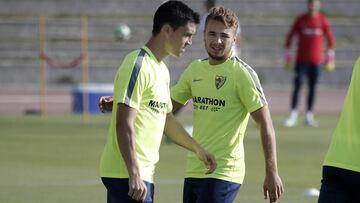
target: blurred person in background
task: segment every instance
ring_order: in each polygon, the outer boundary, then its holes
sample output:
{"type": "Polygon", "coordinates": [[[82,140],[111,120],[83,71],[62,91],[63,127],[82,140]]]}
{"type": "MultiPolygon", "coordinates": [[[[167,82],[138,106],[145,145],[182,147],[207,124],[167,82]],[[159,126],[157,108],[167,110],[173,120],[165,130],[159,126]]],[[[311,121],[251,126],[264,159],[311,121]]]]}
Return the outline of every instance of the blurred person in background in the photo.
{"type": "Polygon", "coordinates": [[[323,64],[326,71],[332,71],[335,67],[334,63],[335,51],[334,53],[335,40],[328,20],[324,15],[320,13],[320,0],[307,0],[308,10],[306,13],[301,15],[296,18],[286,38],[285,47],[286,49],[284,58],[285,68],[294,72],[293,85],[293,89],[291,99],[291,110],[288,119],[284,122],[284,126],[288,127],[292,127],[296,125],[298,116],[298,106],[300,90],[306,76],[308,80],[308,89],[307,104],[305,116],[305,124],[311,126],[318,126],[318,122],[314,118],[314,112],[313,112],[316,95],[316,89],[323,64]],[[293,66],[293,58],[291,48],[292,41],[295,36],[297,36],[297,53],[295,63],[293,66]],[[325,37],[327,41],[327,53],[325,59],[323,56],[323,40],[325,37]]]}
{"type": "Polygon", "coordinates": [[[175,143],[195,153],[197,157],[203,161],[207,168],[203,167],[203,173],[212,173],[216,167],[216,162],[213,155],[204,150],[181,126],[171,113],[172,107],[169,85],[170,81],[168,69],[162,60],[169,55],[179,57],[192,42],[192,38],[196,31],[196,25],[199,21],[199,15],[183,3],[178,1],[167,1],[158,8],[154,16],[152,35],[146,45],[130,53],[125,57],[116,74],[114,82],[114,92],[111,121],[106,145],[102,154],[100,164],[100,173],[102,181],[107,190],[107,203],[153,202],[154,189],[153,178],[156,164],[159,158],[159,149],[164,129],[167,136],[175,143]]]}
{"type": "Polygon", "coordinates": [[[332,137],[331,143],[325,158],[323,165],[322,183],[318,203],[356,203],[360,202],[359,187],[360,189],[360,56],[356,62],[353,69],[351,81],[345,99],[339,121],[332,137]]]}

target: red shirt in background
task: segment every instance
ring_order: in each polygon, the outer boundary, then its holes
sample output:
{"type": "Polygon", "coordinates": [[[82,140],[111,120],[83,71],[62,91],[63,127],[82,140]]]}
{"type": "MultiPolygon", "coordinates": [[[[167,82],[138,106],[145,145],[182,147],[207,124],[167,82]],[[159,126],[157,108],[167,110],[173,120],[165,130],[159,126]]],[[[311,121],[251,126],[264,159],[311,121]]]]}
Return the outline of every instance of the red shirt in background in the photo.
{"type": "Polygon", "coordinates": [[[319,64],[323,63],[323,37],[326,37],[328,46],[329,49],[333,49],[335,44],[335,40],[329,23],[327,19],[324,15],[320,14],[313,16],[307,14],[303,14],[296,19],[290,31],[287,36],[285,46],[288,50],[291,47],[291,43],[294,36],[297,35],[298,37],[298,42],[297,57],[296,61],[299,63],[315,64],[319,64]]]}

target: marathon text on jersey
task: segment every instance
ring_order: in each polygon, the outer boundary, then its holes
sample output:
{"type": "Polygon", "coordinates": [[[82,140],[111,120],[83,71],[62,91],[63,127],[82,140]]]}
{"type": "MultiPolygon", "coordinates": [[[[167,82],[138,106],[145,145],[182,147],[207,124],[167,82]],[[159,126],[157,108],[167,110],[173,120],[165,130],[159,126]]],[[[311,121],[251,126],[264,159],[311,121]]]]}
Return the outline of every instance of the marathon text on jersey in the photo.
{"type": "Polygon", "coordinates": [[[202,97],[198,97],[194,96],[193,98],[193,102],[196,103],[211,105],[217,106],[221,106],[225,107],[225,100],[216,99],[212,98],[202,97]]]}

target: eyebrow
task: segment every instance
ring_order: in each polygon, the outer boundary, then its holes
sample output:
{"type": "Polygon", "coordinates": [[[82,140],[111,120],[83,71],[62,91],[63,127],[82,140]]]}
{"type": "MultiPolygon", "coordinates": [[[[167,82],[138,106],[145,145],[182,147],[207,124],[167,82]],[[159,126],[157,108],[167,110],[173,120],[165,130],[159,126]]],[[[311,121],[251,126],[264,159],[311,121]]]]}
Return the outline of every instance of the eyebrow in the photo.
{"type": "MultiPolygon", "coordinates": [[[[231,34],[228,33],[222,32],[218,34],[223,35],[229,36],[231,34]]],[[[213,31],[209,31],[206,33],[213,34],[217,34],[217,32],[213,31]]]]}

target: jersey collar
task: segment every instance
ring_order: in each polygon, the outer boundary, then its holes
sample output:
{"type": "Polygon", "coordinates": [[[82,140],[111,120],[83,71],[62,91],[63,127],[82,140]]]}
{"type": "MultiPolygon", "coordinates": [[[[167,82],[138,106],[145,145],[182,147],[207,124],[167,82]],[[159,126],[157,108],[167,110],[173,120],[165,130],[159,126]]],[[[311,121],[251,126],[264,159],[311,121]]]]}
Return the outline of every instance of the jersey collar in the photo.
{"type": "Polygon", "coordinates": [[[145,49],[145,51],[148,55],[148,56],[159,64],[162,64],[162,61],[158,61],[154,54],[152,52],[148,47],[144,45],[142,48],[144,51],[145,49]]]}

